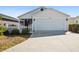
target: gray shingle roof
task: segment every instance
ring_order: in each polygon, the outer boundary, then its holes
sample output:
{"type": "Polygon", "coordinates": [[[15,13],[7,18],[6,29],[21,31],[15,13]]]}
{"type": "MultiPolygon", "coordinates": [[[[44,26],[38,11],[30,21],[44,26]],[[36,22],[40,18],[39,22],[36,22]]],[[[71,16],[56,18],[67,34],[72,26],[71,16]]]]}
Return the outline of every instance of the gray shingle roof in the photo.
{"type": "Polygon", "coordinates": [[[15,18],[10,16],[5,15],[0,13],[0,15],[2,18],[11,19],[9,20],[19,21],[15,18]]]}

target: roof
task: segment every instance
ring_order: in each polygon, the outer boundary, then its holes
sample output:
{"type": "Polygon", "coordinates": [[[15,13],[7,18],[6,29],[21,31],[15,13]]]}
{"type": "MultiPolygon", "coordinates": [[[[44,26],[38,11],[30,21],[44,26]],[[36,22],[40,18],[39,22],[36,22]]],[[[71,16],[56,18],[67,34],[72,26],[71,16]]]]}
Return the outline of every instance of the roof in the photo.
{"type": "Polygon", "coordinates": [[[75,17],[68,17],[69,20],[73,20],[77,18],[75,17]]]}
{"type": "Polygon", "coordinates": [[[79,18],[79,16],[74,17],[77,18],[79,18]]]}
{"type": "Polygon", "coordinates": [[[48,8],[50,9],[62,14],[67,16],[71,16],[63,12],[57,10],[53,8],[48,8]]]}
{"type": "Polygon", "coordinates": [[[3,18],[10,19],[8,20],[19,21],[15,18],[10,16],[5,15],[0,13],[0,16],[3,18]]]}
{"type": "MultiPolygon", "coordinates": [[[[50,9],[62,14],[66,16],[71,16],[69,15],[64,13],[52,8],[40,7],[37,8],[31,11],[25,13],[19,16],[18,17],[18,18],[27,14],[32,13],[39,9],[42,8],[46,9],[50,9]]],[[[34,14],[32,14],[32,15],[33,15],[34,14]]]]}
{"type": "Polygon", "coordinates": [[[67,19],[72,20],[79,18],[79,16],[75,16],[77,17],[70,17],[67,19]]]}

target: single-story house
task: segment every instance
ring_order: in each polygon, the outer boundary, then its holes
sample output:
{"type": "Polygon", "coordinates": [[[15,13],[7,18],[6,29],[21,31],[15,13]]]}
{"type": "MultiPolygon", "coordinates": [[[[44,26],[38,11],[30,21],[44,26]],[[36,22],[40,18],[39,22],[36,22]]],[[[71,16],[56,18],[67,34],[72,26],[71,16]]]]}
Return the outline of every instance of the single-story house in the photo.
{"type": "Polygon", "coordinates": [[[9,29],[10,29],[10,30],[14,28],[18,28],[19,30],[19,20],[16,19],[16,18],[2,14],[0,14],[0,16],[2,20],[3,25],[9,29]]]}
{"type": "Polygon", "coordinates": [[[28,27],[31,33],[42,33],[51,32],[49,33],[58,32],[56,33],[60,32],[63,32],[68,31],[68,21],[67,23],[69,15],[66,14],[57,10],[50,8],[44,7],[40,7],[38,8],[33,10],[19,16],[18,17],[20,20],[21,25],[25,26],[25,27],[29,26],[28,27]]]}

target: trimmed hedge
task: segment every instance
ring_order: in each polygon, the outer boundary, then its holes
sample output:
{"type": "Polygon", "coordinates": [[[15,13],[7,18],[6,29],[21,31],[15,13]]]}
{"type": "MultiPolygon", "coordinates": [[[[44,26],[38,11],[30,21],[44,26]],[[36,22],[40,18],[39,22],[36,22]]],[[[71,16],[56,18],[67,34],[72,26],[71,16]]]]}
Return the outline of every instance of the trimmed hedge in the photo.
{"type": "Polygon", "coordinates": [[[23,28],[22,31],[22,33],[20,34],[24,35],[29,34],[29,30],[27,28],[23,28]]]}
{"type": "Polygon", "coordinates": [[[19,30],[15,28],[15,29],[12,30],[11,35],[19,35],[20,33],[20,31],[19,30]]]}

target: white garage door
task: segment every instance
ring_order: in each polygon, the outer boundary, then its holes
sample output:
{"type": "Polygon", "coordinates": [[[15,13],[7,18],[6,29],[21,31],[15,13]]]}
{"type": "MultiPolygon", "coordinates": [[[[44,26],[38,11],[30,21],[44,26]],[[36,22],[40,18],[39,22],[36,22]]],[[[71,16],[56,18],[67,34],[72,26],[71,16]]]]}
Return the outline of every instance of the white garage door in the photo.
{"type": "Polygon", "coordinates": [[[33,30],[37,31],[42,30],[63,30],[64,25],[65,24],[61,22],[64,22],[59,19],[54,19],[42,18],[38,18],[36,19],[35,20],[33,26],[33,30]]]}

